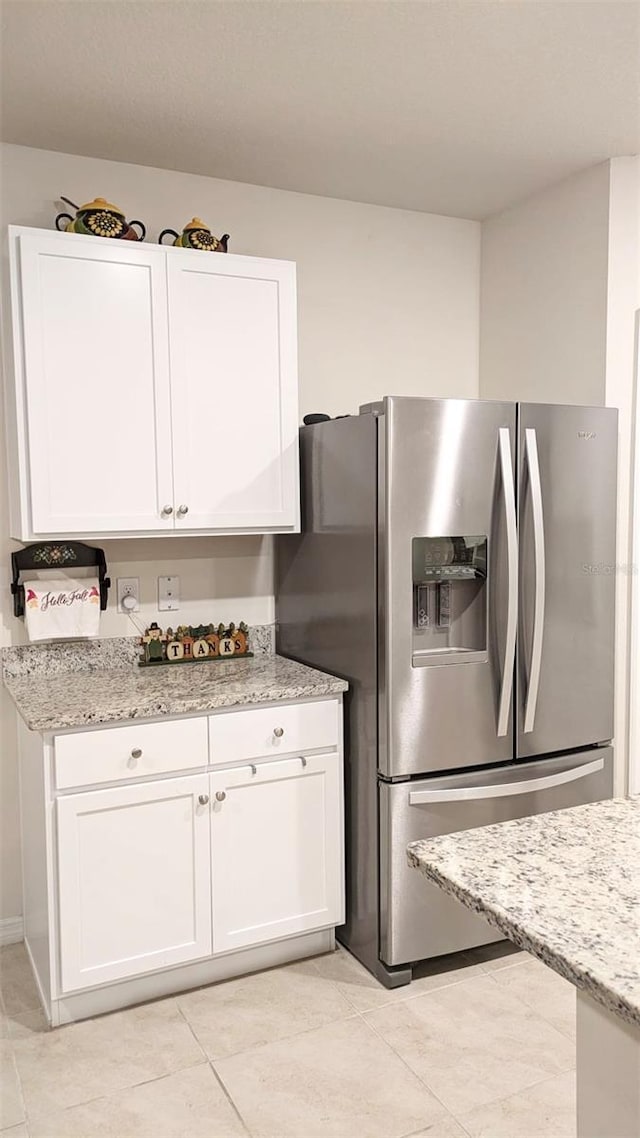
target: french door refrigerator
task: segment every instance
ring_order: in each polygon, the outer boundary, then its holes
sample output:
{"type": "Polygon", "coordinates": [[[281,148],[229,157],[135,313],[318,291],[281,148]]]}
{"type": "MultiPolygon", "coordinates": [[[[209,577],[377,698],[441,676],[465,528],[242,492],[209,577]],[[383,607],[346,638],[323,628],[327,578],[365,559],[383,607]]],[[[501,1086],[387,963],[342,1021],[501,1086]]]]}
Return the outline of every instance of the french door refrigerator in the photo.
{"type": "Polygon", "coordinates": [[[388,986],[409,982],[416,961],[499,939],[487,925],[408,868],[405,847],[413,840],[606,798],[612,794],[613,669],[617,414],[613,409],[500,402],[389,397],[352,415],[301,428],[303,533],[277,538],[277,645],[280,653],[344,676],[350,685],[346,708],[347,921],[337,935],[388,986]]]}

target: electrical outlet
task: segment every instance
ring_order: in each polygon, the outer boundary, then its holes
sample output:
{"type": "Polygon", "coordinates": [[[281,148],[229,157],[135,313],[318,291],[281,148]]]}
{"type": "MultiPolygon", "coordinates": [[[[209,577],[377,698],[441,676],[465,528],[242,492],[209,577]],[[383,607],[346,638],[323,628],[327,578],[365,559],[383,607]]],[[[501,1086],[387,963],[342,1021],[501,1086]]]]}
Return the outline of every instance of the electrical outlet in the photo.
{"type": "Polygon", "coordinates": [[[139,599],[139,578],[117,578],[117,608],[119,613],[129,613],[139,611],[140,606],[139,599]]]}
{"type": "Polygon", "coordinates": [[[180,580],[178,576],[167,576],[158,578],[158,611],[174,611],[180,608],[180,580]]]}

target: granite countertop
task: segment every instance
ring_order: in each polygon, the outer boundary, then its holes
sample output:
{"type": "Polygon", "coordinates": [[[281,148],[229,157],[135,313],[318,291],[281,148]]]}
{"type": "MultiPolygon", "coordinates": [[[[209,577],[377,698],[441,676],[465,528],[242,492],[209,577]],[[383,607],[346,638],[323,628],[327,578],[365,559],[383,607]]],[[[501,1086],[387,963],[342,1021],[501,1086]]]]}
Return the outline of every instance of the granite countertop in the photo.
{"type": "Polygon", "coordinates": [[[627,1022],[640,1026],[640,797],[600,802],[412,843],[408,848],[409,863],[442,889],[485,918],[494,927],[627,1022]]]}
{"type": "Polygon", "coordinates": [[[348,685],[342,680],[275,654],[266,654],[233,662],[209,663],[141,668],[134,666],[10,676],[5,673],[5,684],[22,718],[31,730],[44,732],[130,720],[196,713],[225,707],[335,695],[345,691],[348,685]]]}

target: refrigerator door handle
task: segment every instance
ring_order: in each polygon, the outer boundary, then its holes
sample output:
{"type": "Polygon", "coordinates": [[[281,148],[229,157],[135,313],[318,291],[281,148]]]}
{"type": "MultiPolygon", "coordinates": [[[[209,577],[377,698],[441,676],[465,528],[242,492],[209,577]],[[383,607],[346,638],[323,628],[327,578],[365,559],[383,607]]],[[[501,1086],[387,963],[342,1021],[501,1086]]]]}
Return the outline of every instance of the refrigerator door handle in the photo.
{"type": "Polygon", "coordinates": [[[499,432],[499,449],[506,524],[508,576],[508,603],[504,662],[498,712],[497,733],[499,737],[508,735],[509,715],[512,695],[518,612],[518,542],[512,458],[509,427],[500,427],[499,432]]]}
{"type": "Polygon", "coordinates": [[[544,518],[536,430],[528,427],[525,431],[525,449],[531,494],[533,525],[535,571],[534,617],[529,680],[525,706],[523,732],[530,733],[534,726],[539,686],[545,609],[545,557],[544,518]]]}
{"type": "Polygon", "coordinates": [[[438,790],[409,791],[409,806],[428,804],[479,800],[514,796],[543,791],[590,776],[602,770],[604,766],[604,758],[599,759],[552,775],[526,780],[521,782],[479,786],[471,786],[438,790]]]}

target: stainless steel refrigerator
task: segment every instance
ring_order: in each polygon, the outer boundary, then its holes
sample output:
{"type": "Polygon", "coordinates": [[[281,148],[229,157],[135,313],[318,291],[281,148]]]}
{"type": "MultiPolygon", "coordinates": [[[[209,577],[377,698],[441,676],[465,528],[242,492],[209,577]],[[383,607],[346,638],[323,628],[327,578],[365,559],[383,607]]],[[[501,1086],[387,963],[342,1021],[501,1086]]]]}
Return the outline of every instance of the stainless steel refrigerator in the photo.
{"type": "Polygon", "coordinates": [[[413,840],[605,798],[612,794],[612,768],[617,411],[605,408],[389,397],[352,415],[302,428],[303,533],[277,538],[277,645],[280,653],[344,676],[350,683],[346,715],[347,922],[337,935],[389,987],[410,981],[415,962],[499,939],[486,924],[407,868],[406,845],[413,840]]]}

